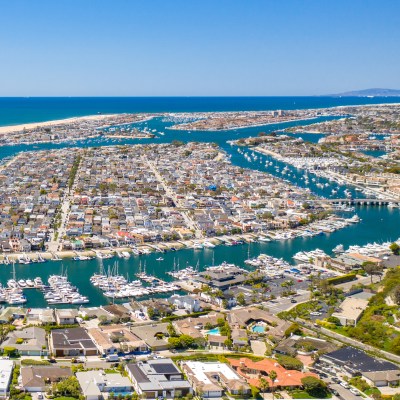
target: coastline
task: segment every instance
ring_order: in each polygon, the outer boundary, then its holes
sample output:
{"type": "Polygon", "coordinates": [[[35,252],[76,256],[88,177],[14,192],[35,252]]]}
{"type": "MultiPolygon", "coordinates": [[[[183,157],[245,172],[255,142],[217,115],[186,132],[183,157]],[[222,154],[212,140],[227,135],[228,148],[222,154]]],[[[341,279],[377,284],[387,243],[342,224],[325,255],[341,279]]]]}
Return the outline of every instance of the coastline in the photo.
{"type": "Polygon", "coordinates": [[[256,124],[247,125],[243,126],[236,127],[232,127],[217,129],[197,129],[189,128],[186,126],[183,128],[175,128],[181,126],[180,124],[164,128],[167,129],[177,131],[182,131],[205,132],[211,132],[228,131],[240,129],[245,129],[249,128],[266,126],[282,124],[294,122],[305,121],[306,121],[318,118],[316,117],[309,117],[311,118],[306,118],[296,119],[285,121],[256,124]]]}
{"type": "Polygon", "coordinates": [[[94,121],[97,120],[101,121],[103,119],[120,115],[125,113],[118,114],[115,113],[111,114],[91,115],[80,117],[73,117],[62,119],[56,120],[52,120],[41,122],[35,122],[23,124],[0,126],[0,134],[11,133],[19,132],[24,129],[28,129],[35,128],[41,126],[64,125],[73,122],[88,120],[94,121]]]}
{"type": "MultiPolygon", "coordinates": [[[[224,245],[227,240],[238,240],[246,242],[254,241],[258,236],[261,236],[254,233],[243,233],[245,234],[227,235],[216,237],[196,239],[181,240],[168,242],[161,242],[137,245],[136,248],[140,251],[146,250],[145,255],[156,253],[178,250],[189,249],[193,249],[194,242],[202,244],[205,242],[212,242],[215,246],[224,245]]],[[[32,259],[36,260],[39,254],[43,259],[48,260],[57,261],[53,255],[59,256],[59,260],[68,259],[78,256],[96,257],[97,252],[104,254],[111,254],[115,256],[117,252],[128,251],[132,256],[136,255],[132,252],[132,248],[127,246],[120,246],[122,247],[105,248],[78,250],[42,251],[18,252],[2,253],[0,256],[0,264],[4,265],[4,261],[6,256],[10,262],[14,261],[17,263],[20,256],[32,256],[32,259]]],[[[207,248],[205,246],[202,250],[207,248]]]]}

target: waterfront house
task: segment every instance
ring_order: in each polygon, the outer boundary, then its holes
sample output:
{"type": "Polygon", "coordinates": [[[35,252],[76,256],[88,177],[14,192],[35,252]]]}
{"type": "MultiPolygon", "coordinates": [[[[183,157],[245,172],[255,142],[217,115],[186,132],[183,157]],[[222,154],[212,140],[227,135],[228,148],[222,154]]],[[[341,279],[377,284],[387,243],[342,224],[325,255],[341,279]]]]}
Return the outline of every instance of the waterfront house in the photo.
{"type": "Polygon", "coordinates": [[[77,310],[57,309],[55,311],[55,315],[56,321],[58,325],[72,325],[76,323],[77,310]]]}
{"type": "Polygon", "coordinates": [[[197,312],[201,310],[200,301],[196,298],[193,297],[189,295],[173,295],[167,300],[172,304],[176,306],[176,307],[180,309],[184,309],[190,313],[197,312]]]}

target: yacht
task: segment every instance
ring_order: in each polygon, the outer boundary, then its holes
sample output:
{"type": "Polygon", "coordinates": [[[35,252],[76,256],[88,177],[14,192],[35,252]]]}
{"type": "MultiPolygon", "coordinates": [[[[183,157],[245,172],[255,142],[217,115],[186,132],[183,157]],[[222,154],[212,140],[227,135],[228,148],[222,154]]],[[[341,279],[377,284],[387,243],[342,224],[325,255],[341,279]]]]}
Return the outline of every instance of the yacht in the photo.
{"type": "Polygon", "coordinates": [[[344,248],[343,244],[340,244],[336,246],[332,251],[335,253],[342,253],[344,252],[344,248]]]}

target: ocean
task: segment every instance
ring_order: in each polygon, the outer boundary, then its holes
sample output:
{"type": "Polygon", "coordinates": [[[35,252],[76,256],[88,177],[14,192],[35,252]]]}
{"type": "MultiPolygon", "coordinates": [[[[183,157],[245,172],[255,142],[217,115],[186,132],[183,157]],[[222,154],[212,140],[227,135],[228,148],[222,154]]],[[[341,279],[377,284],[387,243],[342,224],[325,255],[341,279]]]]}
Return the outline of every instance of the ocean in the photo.
{"type": "Polygon", "coordinates": [[[281,109],[285,110],[333,107],[349,105],[358,105],[400,102],[400,98],[390,97],[326,97],[310,96],[308,97],[39,97],[28,97],[22,98],[18,97],[0,98],[0,126],[10,125],[51,120],[102,113],[128,113],[145,112],[149,113],[168,112],[191,112],[271,110],[281,109]]]}

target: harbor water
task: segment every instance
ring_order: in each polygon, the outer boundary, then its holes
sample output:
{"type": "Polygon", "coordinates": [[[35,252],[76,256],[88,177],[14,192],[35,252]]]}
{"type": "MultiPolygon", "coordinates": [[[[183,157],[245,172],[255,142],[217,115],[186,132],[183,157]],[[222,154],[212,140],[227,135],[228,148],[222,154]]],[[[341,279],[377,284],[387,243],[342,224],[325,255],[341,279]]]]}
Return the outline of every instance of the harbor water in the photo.
{"type": "MultiPolygon", "coordinates": [[[[245,268],[244,260],[263,253],[289,261],[296,252],[320,248],[329,254],[336,245],[342,244],[346,247],[354,244],[363,245],[368,243],[394,240],[400,237],[400,209],[369,205],[356,207],[355,213],[361,218],[361,222],[331,233],[311,237],[297,238],[292,240],[245,244],[236,246],[218,246],[212,249],[197,250],[187,249],[175,252],[164,253],[159,262],[160,253],[132,257],[128,259],[107,259],[103,261],[105,269],[117,262],[119,266],[119,273],[132,279],[137,279],[134,275],[146,266],[146,272],[170,282],[173,278],[165,272],[171,271],[174,265],[179,264],[181,268],[198,264],[200,269],[213,264],[217,265],[225,261],[245,268]]],[[[38,101],[24,103],[26,110],[22,107],[22,112],[17,113],[18,100],[0,99],[0,125],[38,121],[81,115],[93,114],[99,111],[106,112],[210,111],[272,109],[312,108],[340,105],[362,104],[395,101],[400,99],[367,99],[351,98],[347,99],[321,98],[212,98],[208,103],[202,98],[185,102],[184,99],[174,98],[169,105],[165,98],[154,99],[152,104],[148,98],[141,103],[137,100],[120,100],[78,99],[62,99],[26,99],[38,101]],[[45,116],[45,106],[51,104],[50,111],[45,116]]],[[[360,191],[333,183],[309,173],[306,181],[304,171],[288,166],[282,174],[285,164],[263,155],[258,155],[257,160],[250,161],[237,151],[237,147],[229,145],[227,141],[256,135],[260,132],[270,132],[289,127],[327,120],[326,116],[310,121],[303,121],[217,132],[192,132],[166,129],[174,123],[159,116],[151,120],[134,125],[141,129],[145,128],[155,132],[155,138],[138,140],[97,138],[87,140],[57,144],[18,145],[0,147],[0,158],[4,160],[22,151],[69,147],[89,147],[113,145],[146,143],[167,143],[175,140],[205,142],[215,142],[231,156],[231,162],[239,167],[256,169],[269,173],[303,187],[307,187],[314,193],[323,197],[345,198],[344,190],[348,189],[353,197],[364,197],[360,191]]],[[[68,260],[29,264],[16,264],[15,269],[17,279],[40,277],[46,282],[49,276],[67,270],[69,282],[78,287],[81,293],[90,299],[88,306],[96,306],[109,302],[102,292],[90,283],[90,277],[99,270],[99,259],[85,261],[68,260]]],[[[26,289],[27,307],[47,307],[42,293],[35,289],[26,289]]],[[[12,265],[0,265],[0,283],[6,285],[8,279],[12,278],[12,265]]],[[[315,142],[323,135],[309,134],[299,134],[303,139],[315,142]]],[[[247,154],[253,151],[242,147],[247,154]]],[[[347,213],[349,218],[354,213],[347,213]]]]}

